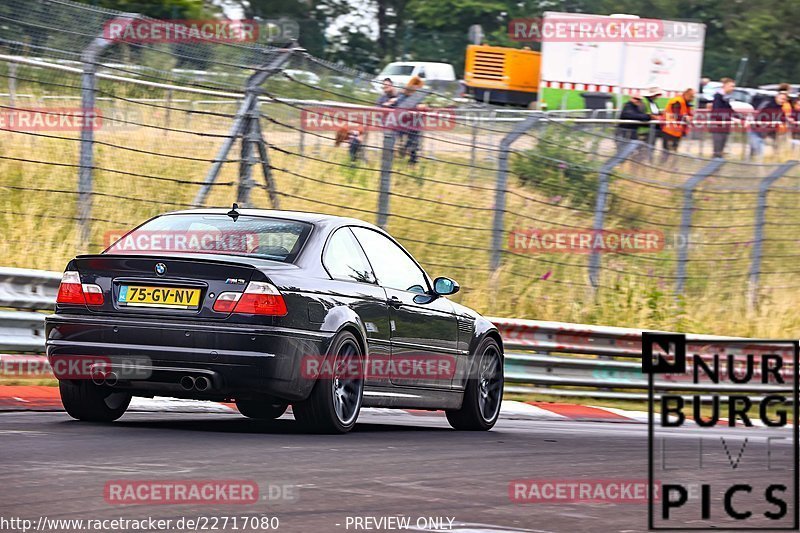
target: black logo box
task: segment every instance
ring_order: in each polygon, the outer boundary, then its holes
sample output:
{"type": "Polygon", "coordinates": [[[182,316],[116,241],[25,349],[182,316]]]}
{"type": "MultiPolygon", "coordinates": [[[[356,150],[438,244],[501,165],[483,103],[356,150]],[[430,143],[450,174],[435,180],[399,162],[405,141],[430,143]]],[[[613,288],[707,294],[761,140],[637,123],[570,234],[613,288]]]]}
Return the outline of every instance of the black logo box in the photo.
{"type": "MultiPolygon", "coordinates": [[[[712,525],[707,527],[655,527],[653,511],[654,497],[654,466],[653,457],[654,435],[654,407],[655,395],[654,378],[655,374],[685,373],[687,365],[686,361],[687,343],[686,335],[680,334],[642,332],[642,372],[648,375],[648,529],[659,531],[697,531],[720,530],[712,525]],[[665,353],[673,355],[673,362],[660,357],[654,362],[653,357],[655,346],[665,353]]],[[[800,465],[800,422],[797,415],[800,402],[800,340],[782,339],[705,339],[697,342],[704,345],[771,344],[781,344],[793,347],[793,425],[792,429],[794,466],[793,470],[794,506],[793,525],[781,527],[744,527],[734,528],[725,526],[725,530],[736,531],[797,531],[800,527],[800,473],[797,469],[800,465]]]]}

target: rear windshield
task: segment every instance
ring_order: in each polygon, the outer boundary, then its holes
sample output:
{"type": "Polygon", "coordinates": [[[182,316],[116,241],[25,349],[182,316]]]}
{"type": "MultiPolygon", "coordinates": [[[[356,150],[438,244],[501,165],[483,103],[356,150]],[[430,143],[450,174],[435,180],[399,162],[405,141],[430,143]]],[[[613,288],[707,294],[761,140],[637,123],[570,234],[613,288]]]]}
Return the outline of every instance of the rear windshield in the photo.
{"type": "Polygon", "coordinates": [[[290,263],[299,253],[311,229],[311,224],[292,220],[241,215],[235,222],[230,216],[220,214],[174,214],[157,217],[126,234],[108,239],[115,242],[103,253],[118,254],[184,253],[202,253],[222,255],[236,255],[256,257],[290,263]]]}

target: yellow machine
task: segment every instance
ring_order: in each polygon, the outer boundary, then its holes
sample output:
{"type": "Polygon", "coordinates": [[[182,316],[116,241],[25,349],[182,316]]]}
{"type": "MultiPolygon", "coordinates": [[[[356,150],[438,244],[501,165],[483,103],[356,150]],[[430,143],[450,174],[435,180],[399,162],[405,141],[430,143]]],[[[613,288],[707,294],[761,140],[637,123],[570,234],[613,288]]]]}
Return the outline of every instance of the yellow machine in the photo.
{"type": "Polygon", "coordinates": [[[466,53],[465,71],[464,78],[468,93],[479,101],[487,101],[491,103],[526,106],[536,100],[539,87],[540,77],[541,53],[526,48],[520,49],[482,45],[468,45],[466,53]]]}

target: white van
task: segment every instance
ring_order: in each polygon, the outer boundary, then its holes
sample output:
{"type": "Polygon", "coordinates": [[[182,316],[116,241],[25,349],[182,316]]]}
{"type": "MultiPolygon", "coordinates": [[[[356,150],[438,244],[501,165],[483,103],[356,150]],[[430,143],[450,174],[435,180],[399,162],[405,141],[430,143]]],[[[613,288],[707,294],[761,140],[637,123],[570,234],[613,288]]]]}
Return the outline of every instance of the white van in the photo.
{"type": "Polygon", "coordinates": [[[447,63],[433,62],[403,61],[388,63],[374,81],[378,89],[385,78],[390,78],[395,86],[401,88],[405,86],[413,76],[418,76],[424,79],[426,85],[438,85],[456,81],[455,71],[452,65],[447,63]]]}

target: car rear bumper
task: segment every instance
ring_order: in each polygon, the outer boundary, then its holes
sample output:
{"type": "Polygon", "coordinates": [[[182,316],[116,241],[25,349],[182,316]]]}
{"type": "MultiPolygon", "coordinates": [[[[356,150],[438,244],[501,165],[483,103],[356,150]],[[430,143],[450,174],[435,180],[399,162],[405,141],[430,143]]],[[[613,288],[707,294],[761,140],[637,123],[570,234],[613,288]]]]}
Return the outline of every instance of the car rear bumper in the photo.
{"type": "MultiPolygon", "coordinates": [[[[221,399],[268,396],[289,401],[304,400],[310,393],[315,381],[304,376],[301,367],[304,357],[325,354],[335,332],[317,332],[277,327],[194,322],[189,324],[162,319],[148,319],[121,317],[100,317],[80,315],[51,315],[46,318],[46,353],[57,376],[66,379],[74,376],[56,371],[56,364],[76,358],[92,358],[108,362],[120,380],[113,386],[140,395],[163,395],[192,398],[221,399]],[[206,391],[188,390],[181,385],[181,378],[188,375],[192,377],[207,376],[211,386],[206,391]]],[[[77,378],[90,379],[87,374],[77,378]]]]}

